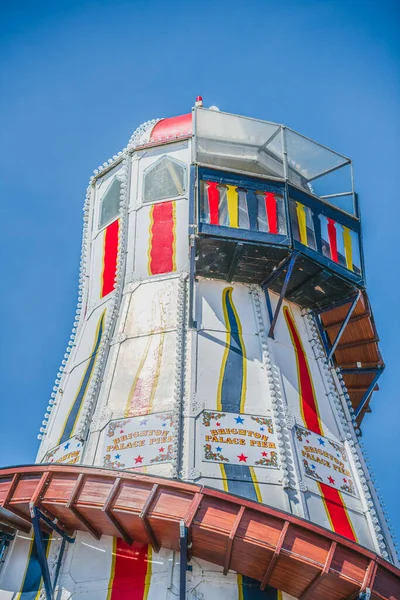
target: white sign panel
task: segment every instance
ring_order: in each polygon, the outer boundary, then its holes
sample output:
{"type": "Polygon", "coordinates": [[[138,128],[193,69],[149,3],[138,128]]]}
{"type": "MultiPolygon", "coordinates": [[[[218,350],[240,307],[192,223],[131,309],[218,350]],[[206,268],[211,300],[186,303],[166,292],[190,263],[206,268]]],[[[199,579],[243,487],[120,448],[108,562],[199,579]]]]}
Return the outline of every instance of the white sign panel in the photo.
{"type": "Polygon", "coordinates": [[[48,463],[77,464],[80,462],[83,449],[83,442],[76,437],[73,437],[68,440],[60,444],[51,450],[47,452],[42,461],[44,463],[48,463]]]}
{"type": "Polygon", "coordinates": [[[144,416],[110,421],[105,429],[102,456],[102,465],[108,468],[123,469],[168,462],[173,459],[173,451],[175,436],[173,429],[173,416],[171,412],[151,414],[144,416]]]}
{"type": "Polygon", "coordinates": [[[224,412],[204,411],[200,414],[203,452],[202,461],[272,468],[278,468],[277,442],[273,427],[272,419],[268,417],[224,412]]]}
{"type": "Polygon", "coordinates": [[[298,426],[296,426],[296,435],[297,443],[305,475],[321,483],[356,496],[356,493],[350,466],[345,448],[341,445],[325,437],[298,426]]]}

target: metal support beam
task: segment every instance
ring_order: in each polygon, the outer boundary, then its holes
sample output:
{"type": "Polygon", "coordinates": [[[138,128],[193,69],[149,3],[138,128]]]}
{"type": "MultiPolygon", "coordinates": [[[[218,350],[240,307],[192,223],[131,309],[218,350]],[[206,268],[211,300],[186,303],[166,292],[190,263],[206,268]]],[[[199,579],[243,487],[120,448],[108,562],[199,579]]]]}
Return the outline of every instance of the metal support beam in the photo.
{"type": "Polygon", "coordinates": [[[74,543],[76,539],[71,536],[63,529],[59,525],[52,521],[45,515],[43,513],[38,507],[33,507],[33,513],[41,519],[52,529],[57,533],[64,539],[69,543],[74,543]]]}
{"type": "Polygon", "coordinates": [[[354,297],[356,293],[357,293],[355,288],[354,291],[346,297],[340,300],[331,303],[321,308],[318,308],[313,311],[315,315],[320,314],[321,314],[325,312],[328,312],[336,308],[338,308],[344,305],[348,304],[353,301],[354,297]]]}
{"type": "Polygon", "coordinates": [[[40,525],[40,518],[39,514],[34,507],[33,512],[32,521],[34,533],[34,541],[37,551],[38,559],[41,571],[47,600],[52,600],[52,592],[53,592],[50,575],[46,554],[45,543],[44,545],[43,534],[40,525]]]}
{"type": "Polygon", "coordinates": [[[284,259],[281,262],[263,282],[262,282],[260,287],[264,289],[265,288],[269,288],[272,283],[279,277],[282,272],[286,269],[292,258],[293,254],[297,254],[298,253],[294,252],[292,254],[288,256],[284,259]]]}
{"type": "Polygon", "coordinates": [[[343,374],[362,374],[360,375],[375,373],[380,370],[382,370],[382,367],[369,368],[365,368],[362,367],[358,368],[341,368],[340,371],[343,374]]]}
{"type": "Polygon", "coordinates": [[[186,600],[186,582],[187,560],[187,552],[188,548],[187,537],[187,529],[183,520],[181,520],[180,523],[180,581],[179,596],[180,600],[186,600]]]}
{"type": "Polygon", "coordinates": [[[66,543],[74,543],[75,539],[67,535],[66,532],[42,513],[39,508],[31,504],[30,508],[34,535],[34,542],[37,550],[38,558],[43,580],[47,600],[52,600],[54,591],[57,581],[65,548],[66,543]],[[47,561],[45,545],[43,538],[43,533],[40,524],[40,520],[42,520],[52,529],[62,537],[62,542],[57,562],[54,584],[51,583],[51,579],[47,561]]]}
{"type": "MultiPolygon", "coordinates": [[[[295,262],[298,255],[296,252],[293,252],[290,259],[282,288],[280,294],[278,302],[271,322],[269,331],[268,336],[274,339],[274,330],[279,314],[283,300],[285,296],[295,262]]],[[[268,288],[268,286],[277,276],[272,279],[272,278],[280,268],[280,274],[286,267],[286,263],[283,269],[281,265],[273,274],[262,286],[263,287],[268,288]]]]}
{"type": "Polygon", "coordinates": [[[377,370],[376,374],[366,392],[362,400],[356,409],[354,414],[355,414],[356,419],[358,417],[366,405],[376,385],[379,378],[383,372],[385,368],[380,368],[382,369],[377,370]]]}
{"type": "Polygon", "coordinates": [[[232,281],[234,277],[237,265],[242,255],[244,249],[244,245],[243,242],[238,242],[236,245],[234,252],[229,269],[228,273],[227,278],[226,277],[227,282],[232,282],[232,281]]]}
{"type": "Polygon", "coordinates": [[[273,318],[273,314],[269,292],[268,288],[264,288],[264,293],[266,301],[267,309],[269,318],[269,322],[272,323],[273,318]]]}
{"type": "Polygon", "coordinates": [[[359,291],[353,301],[343,322],[333,343],[331,347],[330,351],[328,355],[328,361],[330,361],[341,338],[348,323],[357,304],[361,296],[361,291],[359,291]]]}
{"type": "Polygon", "coordinates": [[[325,331],[324,331],[320,317],[318,314],[314,313],[314,320],[318,328],[320,337],[326,353],[328,355],[330,350],[328,337],[325,331]]]}

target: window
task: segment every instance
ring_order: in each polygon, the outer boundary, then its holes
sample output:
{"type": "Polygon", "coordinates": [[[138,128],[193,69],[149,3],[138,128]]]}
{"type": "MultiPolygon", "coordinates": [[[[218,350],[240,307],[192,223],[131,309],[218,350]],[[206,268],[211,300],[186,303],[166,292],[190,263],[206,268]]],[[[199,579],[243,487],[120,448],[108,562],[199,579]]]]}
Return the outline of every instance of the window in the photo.
{"type": "Polygon", "coordinates": [[[155,164],[154,164],[145,171],[144,178],[144,185],[143,198],[144,202],[152,202],[160,200],[172,198],[183,195],[186,190],[186,170],[185,165],[180,162],[163,155],[155,164]]]}
{"type": "Polygon", "coordinates": [[[120,192],[121,184],[120,180],[115,177],[102,198],[101,203],[100,212],[99,227],[101,227],[113,219],[119,214],[120,192]]]}

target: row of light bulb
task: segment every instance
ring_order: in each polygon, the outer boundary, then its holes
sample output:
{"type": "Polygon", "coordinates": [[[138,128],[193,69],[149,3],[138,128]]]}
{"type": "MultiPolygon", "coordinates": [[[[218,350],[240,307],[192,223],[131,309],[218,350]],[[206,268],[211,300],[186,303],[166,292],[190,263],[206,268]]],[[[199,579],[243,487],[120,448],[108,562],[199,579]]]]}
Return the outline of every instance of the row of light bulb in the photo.
{"type": "Polygon", "coordinates": [[[88,229],[89,213],[91,190],[91,185],[89,185],[86,192],[86,196],[83,209],[83,230],[80,263],[78,290],[78,298],[76,311],[71,334],[66,348],[65,353],[57,374],[50,397],[42,425],[39,430],[38,439],[43,440],[47,429],[52,410],[57,403],[57,394],[62,392],[60,385],[63,374],[66,372],[68,361],[70,357],[75,340],[81,316],[83,303],[83,293],[85,285],[85,279],[87,263],[87,247],[88,229]]]}
{"type": "Polygon", "coordinates": [[[293,486],[288,468],[288,457],[284,434],[286,423],[283,417],[282,392],[277,373],[274,373],[274,368],[271,359],[268,346],[268,339],[263,318],[261,302],[257,288],[253,287],[251,291],[257,320],[262,353],[262,361],[267,373],[269,389],[274,417],[275,429],[277,433],[278,445],[282,474],[282,483],[285,488],[293,486]]]}
{"type": "MultiPolygon", "coordinates": [[[[181,426],[180,420],[183,409],[183,405],[185,396],[182,383],[184,375],[184,363],[185,359],[184,352],[184,340],[186,305],[186,274],[180,278],[179,283],[177,302],[177,321],[176,325],[177,329],[175,372],[174,389],[173,430],[175,437],[173,452],[173,456],[174,466],[177,467],[177,461],[181,440],[179,433],[181,426]]],[[[176,475],[184,476],[182,472],[176,475]]]]}

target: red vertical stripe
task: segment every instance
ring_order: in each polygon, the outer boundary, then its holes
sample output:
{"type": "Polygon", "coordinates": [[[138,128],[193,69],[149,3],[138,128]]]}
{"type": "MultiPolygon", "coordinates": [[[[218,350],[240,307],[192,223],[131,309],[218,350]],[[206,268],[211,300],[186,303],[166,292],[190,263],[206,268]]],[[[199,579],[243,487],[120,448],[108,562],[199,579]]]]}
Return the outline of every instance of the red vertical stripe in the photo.
{"type": "Polygon", "coordinates": [[[306,425],[311,431],[322,434],[314,391],[308,364],[307,360],[297,329],[290,313],[285,306],[285,317],[291,334],[292,342],[294,346],[296,357],[298,372],[300,404],[304,421],[306,425]]]}
{"type": "MultiPolygon", "coordinates": [[[[284,306],[284,314],[290,333],[295,352],[298,371],[298,377],[300,406],[305,426],[312,431],[320,435],[324,435],[319,416],[318,407],[313,384],[306,355],[296,326],[289,309],[284,306]]],[[[325,484],[318,482],[318,483],[333,530],[343,536],[357,542],[348,514],[339,491],[325,484]]]]}
{"type": "Polygon", "coordinates": [[[111,592],[109,596],[109,600],[146,600],[148,593],[148,589],[146,589],[146,579],[149,568],[151,574],[151,563],[148,562],[149,555],[148,550],[148,546],[136,542],[129,546],[122,539],[117,539],[114,569],[111,592]]]}
{"type": "Polygon", "coordinates": [[[331,255],[332,260],[337,263],[339,262],[338,258],[337,241],[337,236],[336,225],[335,221],[330,218],[327,218],[328,223],[327,227],[329,239],[331,255]]]}
{"type": "Polygon", "coordinates": [[[210,220],[210,224],[215,225],[219,225],[219,191],[217,186],[217,182],[207,181],[207,190],[209,210],[210,220]]]}
{"type": "Polygon", "coordinates": [[[175,271],[175,205],[173,201],[155,204],[151,208],[150,217],[151,221],[150,226],[149,270],[149,274],[159,274],[175,271]]]}
{"type": "Polygon", "coordinates": [[[265,192],[265,197],[266,213],[268,218],[269,232],[274,234],[278,234],[277,223],[277,203],[275,195],[271,192],[265,192]]]}
{"type": "Polygon", "coordinates": [[[118,250],[119,230],[119,219],[117,219],[105,228],[104,236],[103,265],[101,287],[101,298],[102,298],[114,290],[117,265],[118,250]]]}
{"type": "Polygon", "coordinates": [[[320,490],[324,498],[325,504],[329,515],[333,530],[337,533],[353,541],[357,541],[348,516],[344,506],[343,501],[337,489],[331,487],[323,483],[319,483],[320,490]]]}

